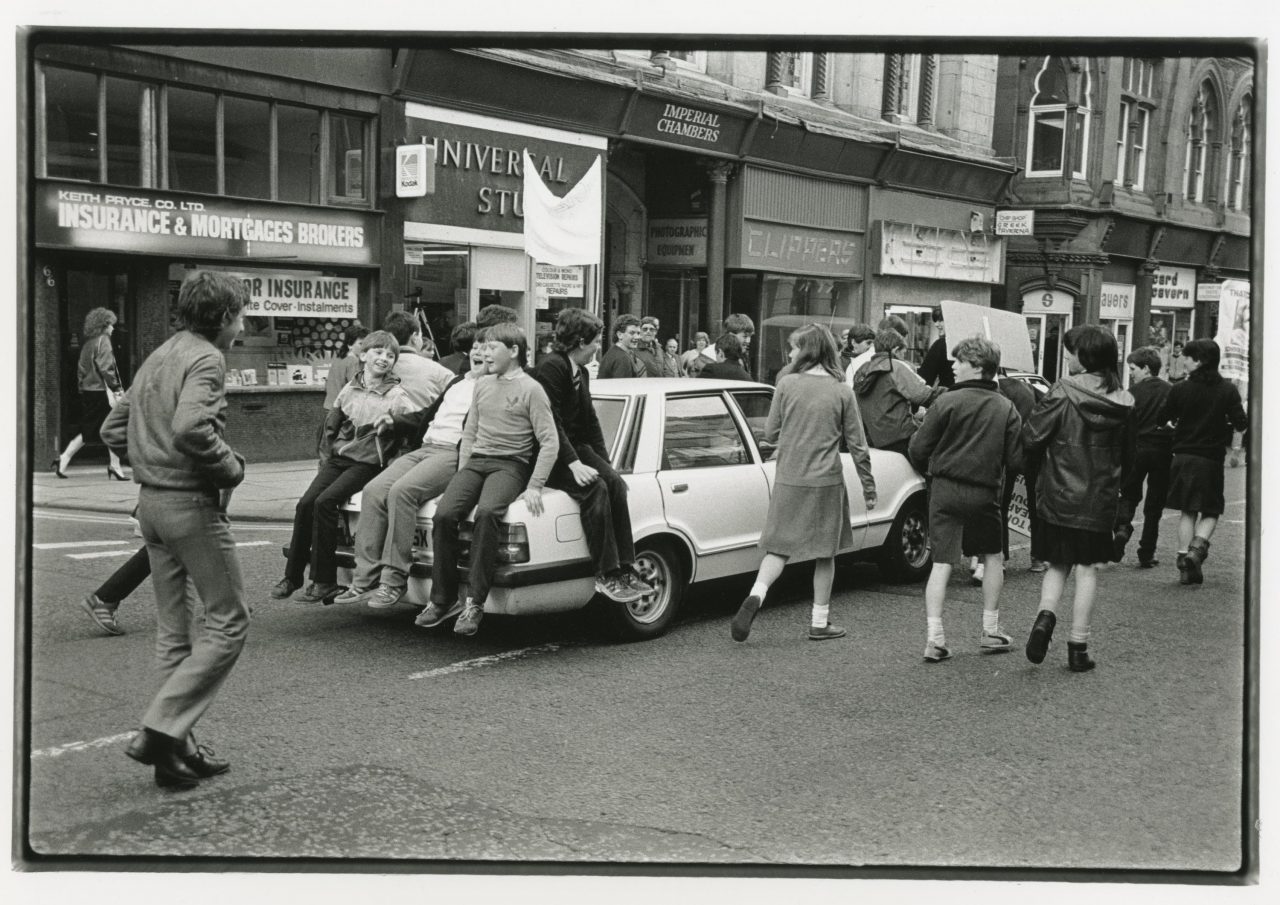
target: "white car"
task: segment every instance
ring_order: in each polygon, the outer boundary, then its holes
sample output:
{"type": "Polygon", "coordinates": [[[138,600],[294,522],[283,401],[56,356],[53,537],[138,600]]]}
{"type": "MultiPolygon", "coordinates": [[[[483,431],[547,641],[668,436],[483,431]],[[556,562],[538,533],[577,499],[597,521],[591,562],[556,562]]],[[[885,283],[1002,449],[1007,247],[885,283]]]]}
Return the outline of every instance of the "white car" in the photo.
{"type": "MultiPolygon", "coordinates": [[[[762,556],[757,544],[766,518],[775,471],[772,449],[761,441],[774,387],[750,382],[683,378],[675,379],[611,379],[592,383],[593,399],[613,465],[627,482],[638,570],[656,591],[634,603],[620,604],[601,597],[597,603],[617,638],[641,639],[659,636],[672,621],[690,584],[755,572],[762,556]]],[[[545,512],[534,518],[520,499],[505,513],[496,578],[484,608],[487,613],[516,615],[584,609],[595,597],[593,569],[576,503],[560,490],[544,493],[545,512]]],[[[851,456],[842,453],[856,552],[874,555],[894,578],[913,582],[926,576],[931,565],[924,480],[900,453],[870,450],[879,504],[868,514],[851,456]]],[[[432,500],[421,508],[414,540],[412,568],[404,601],[424,607],[430,600],[432,500]]],[[[345,536],[338,550],[339,583],[349,583],[354,562],[349,539],[359,523],[359,496],[344,509],[345,536]]],[[[465,542],[471,523],[463,523],[462,592],[465,596],[465,542]]]]}

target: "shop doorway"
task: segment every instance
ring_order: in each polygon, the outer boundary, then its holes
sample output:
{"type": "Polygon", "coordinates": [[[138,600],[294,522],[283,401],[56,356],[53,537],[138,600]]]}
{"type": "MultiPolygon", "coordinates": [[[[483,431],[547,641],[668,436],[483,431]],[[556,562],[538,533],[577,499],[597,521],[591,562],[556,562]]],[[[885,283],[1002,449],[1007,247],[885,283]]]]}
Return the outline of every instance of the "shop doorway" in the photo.
{"type": "Polygon", "coordinates": [[[1129,377],[1126,362],[1128,356],[1132,350],[1132,321],[1124,319],[1104,319],[1100,322],[1103,327],[1111,331],[1116,339],[1119,352],[1119,360],[1118,365],[1122,384],[1126,389],[1129,384],[1129,377]]]}
{"type": "Polygon", "coordinates": [[[1071,314],[1039,313],[1025,314],[1032,351],[1037,371],[1051,384],[1064,375],[1062,339],[1073,324],[1071,314]]]}
{"type": "Polygon", "coordinates": [[[1171,354],[1174,343],[1186,344],[1194,335],[1194,308],[1151,308],[1149,334],[1145,344],[1156,348],[1162,360],[1162,374],[1168,373],[1171,354]]]}
{"type": "Polygon", "coordinates": [[[706,280],[705,272],[697,271],[668,270],[649,272],[647,280],[648,296],[645,307],[645,313],[658,318],[660,322],[659,337],[663,341],[674,336],[678,341],[681,353],[693,347],[693,336],[699,329],[700,313],[705,300],[706,280]]]}
{"type": "MultiPolygon", "coordinates": [[[[82,260],[68,261],[58,280],[60,313],[59,364],[59,421],[57,443],[59,450],[80,431],[80,404],[78,380],[78,365],[83,339],[82,332],[86,315],[94,308],[104,307],[116,314],[117,320],[111,339],[118,371],[125,388],[131,383],[137,353],[135,332],[132,328],[136,320],[136,278],[131,269],[111,261],[82,260]]],[[[77,461],[106,461],[105,449],[87,449],[77,457],[77,461]]]]}

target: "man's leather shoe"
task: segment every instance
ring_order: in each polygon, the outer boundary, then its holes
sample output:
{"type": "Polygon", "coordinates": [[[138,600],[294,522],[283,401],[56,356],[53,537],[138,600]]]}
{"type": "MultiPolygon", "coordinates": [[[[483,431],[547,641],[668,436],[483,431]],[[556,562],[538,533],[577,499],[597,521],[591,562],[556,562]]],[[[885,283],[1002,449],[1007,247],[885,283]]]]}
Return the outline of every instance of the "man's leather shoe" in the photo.
{"type": "Polygon", "coordinates": [[[179,789],[192,789],[198,784],[200,777],[187,764],[180,755],[178,740],[145,727],[131,741],[126,749],[126,755],[141,763],[154,766],[156,784],[162,788],[179,789]]]}
{"type": "Polygon", "coordinates": [[[188,737],[187,749],[180,754],[180,758],[192,772],[202,779],[218,775],[227,772],[230,767],[229,760],[218,758],[212,748],[206,745],[196,744],[193,737],[188,737]]]}

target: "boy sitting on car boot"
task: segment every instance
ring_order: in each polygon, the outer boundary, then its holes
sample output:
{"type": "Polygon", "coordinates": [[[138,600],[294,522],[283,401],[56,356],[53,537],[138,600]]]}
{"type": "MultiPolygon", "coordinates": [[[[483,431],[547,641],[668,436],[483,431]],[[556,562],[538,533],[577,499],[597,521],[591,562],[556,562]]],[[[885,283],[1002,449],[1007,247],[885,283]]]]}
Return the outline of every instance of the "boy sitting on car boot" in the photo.
{"type": "Polygon", "coordinates": [[[471,636],[477,631],[496,568],[499,521],[511,503],[522,497],[532,517],[543,514],[542,490],[559,453],[558,434],[545,389],[522,368],[527,358],[527,338],[519,326],[503,323],[489,328],[484,356],[491,373],[477,380],[471,411],[465,423],[459,454],[459,468],[437,505],[433,526],[432,603],[417,617],[416,625],[431,628],[460,612],[454,632],[471,636]],[[458,602],[459,525],[475,507],[470,555],[468,595],[464,603],[458,602]],[[535,465],[528,464],[536,443],[538,450],[535,465]]]}
{"type": "Polygon", "coordinates": [[[599,318],[583,309],[565,308],[556,319],[554,352],[538,361],[533,374],[547,393],[559,435],[559,454],[546,485],[563,491],[578,503],[585,537],[597,571],[596,591],[619,603],[633,602],[654,591],[638,574],[634,567],[635,554],[627,496],[628,486],[610,465],[601,427],[591,399],[589,377],[585,367],[598,351],[603,324],[599,318]]]}

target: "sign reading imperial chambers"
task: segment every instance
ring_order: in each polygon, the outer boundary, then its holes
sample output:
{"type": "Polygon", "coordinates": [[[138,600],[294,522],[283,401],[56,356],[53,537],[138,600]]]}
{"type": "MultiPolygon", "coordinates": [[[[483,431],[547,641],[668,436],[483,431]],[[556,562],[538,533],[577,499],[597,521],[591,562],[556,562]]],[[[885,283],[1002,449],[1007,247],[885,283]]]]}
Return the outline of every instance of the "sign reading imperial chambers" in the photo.
{"type": "Polygon", "coordinates": [[[375,213],[274,204],[134,189],[108,190],[89,189],[81,184],[40,181],[35,192],[35,237],[38,246],[86,250],[100,250],[183,257],[236,258],[284,258],[301,263],[372,265],[378,262],[380,221],[375,213]]]}

